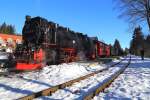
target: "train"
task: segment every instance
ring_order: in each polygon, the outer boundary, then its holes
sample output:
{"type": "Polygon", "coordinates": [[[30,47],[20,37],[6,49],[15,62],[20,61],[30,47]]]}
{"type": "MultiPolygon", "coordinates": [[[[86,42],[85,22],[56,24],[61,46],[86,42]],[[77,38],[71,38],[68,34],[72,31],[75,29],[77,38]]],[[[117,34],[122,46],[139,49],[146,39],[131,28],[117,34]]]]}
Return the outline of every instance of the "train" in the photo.
{"type": "Polygon", "coordinates": [[[19,45],[18,44],[14,53],[15,59],[13,64],[16,70],[24,71],[25,70],[31,70],[40,69],[46,66],[47,65],[65,63],[67,63],[80,60],[93,60],[100,57],[109,57],[111,52],[110,49],[111,47],[105,43],[98,40],[98,38],[94,37],[89,37],[88,35],[78,32],[73,31],[56,23],[49,21],[46,19],[38,16],[36,17],[31,18],[31,16],[26,16],[25,19],[25,23],[23,27],[22,34],[22,44],[19,45]]]}

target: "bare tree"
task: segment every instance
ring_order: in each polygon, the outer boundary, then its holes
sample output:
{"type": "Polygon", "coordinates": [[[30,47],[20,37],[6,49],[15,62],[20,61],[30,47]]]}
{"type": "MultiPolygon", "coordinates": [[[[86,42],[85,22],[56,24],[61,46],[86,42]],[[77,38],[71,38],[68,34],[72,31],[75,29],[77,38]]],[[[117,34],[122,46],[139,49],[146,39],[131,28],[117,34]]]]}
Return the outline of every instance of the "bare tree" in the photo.
{"type": "Polygon", "coordinates": [[[126,18],[129,22],[133,24],[136,23],[142,22],[144,21],[148,24],[149,30],[150,32],[150,0],[114,0],[117,5],[115,6],[120,9],[118,10],[121,12],[119,16],[121,18],[126,18]]]}

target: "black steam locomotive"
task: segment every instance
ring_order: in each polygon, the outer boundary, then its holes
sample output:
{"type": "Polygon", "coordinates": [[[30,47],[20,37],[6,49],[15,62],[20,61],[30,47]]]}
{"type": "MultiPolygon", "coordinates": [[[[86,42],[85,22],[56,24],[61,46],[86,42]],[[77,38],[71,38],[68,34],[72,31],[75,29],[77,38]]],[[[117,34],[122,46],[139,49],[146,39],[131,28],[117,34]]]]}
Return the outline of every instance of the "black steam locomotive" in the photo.
{"type": "Polygon", "coordinates": [[[63,27],[57,24],[52,22],[48,22],[46,19],[39,17],[31,18],[30,16],[26,16],[26,19],[25,24],[22,31],[23,41],[22,45],[18,46],[17,47],[15,52],[16,62],[16,69],[19,70],[32,70],[43,67],[44,66],[48,64],[56,64],[64,62],[69,62],[77,60],[84,57],[84,59],[92,59],[96,57],[96,53],[95,55],[97,49],[95,44],[97,40],[92,39],[86,35],[76,32],[73,31],[68,28],[63,27]]]}

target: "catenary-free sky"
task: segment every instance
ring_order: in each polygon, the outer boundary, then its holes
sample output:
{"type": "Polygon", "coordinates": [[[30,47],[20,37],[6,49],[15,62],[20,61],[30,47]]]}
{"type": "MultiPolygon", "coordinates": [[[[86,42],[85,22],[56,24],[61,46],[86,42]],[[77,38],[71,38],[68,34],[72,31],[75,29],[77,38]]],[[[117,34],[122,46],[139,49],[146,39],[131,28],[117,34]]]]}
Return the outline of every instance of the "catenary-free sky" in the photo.
{"type": "Polygon", "coordinates": [[[115,39],[119,40],[122,47],[124,48],[129,46],[130,41],[132,37],[132,33],[128,31],[128,23],[121,19],[118,19],[118,12],[113,9],[114,7],[112,0],[0,0],[0,25],[4,22],[15,25],[16,29],[17,32],[21,34],[22,32],[22,28],[24,24],[26,14],[27,15],[29,15],[33,17],[38,16],[44,17],[50,21],[53,21],[63,26],[68,27],[73,30],[76,31],[81,32],[90,36],[97,36],[100,40],[104,41],[109,44],[113,44],[115,39]]]}

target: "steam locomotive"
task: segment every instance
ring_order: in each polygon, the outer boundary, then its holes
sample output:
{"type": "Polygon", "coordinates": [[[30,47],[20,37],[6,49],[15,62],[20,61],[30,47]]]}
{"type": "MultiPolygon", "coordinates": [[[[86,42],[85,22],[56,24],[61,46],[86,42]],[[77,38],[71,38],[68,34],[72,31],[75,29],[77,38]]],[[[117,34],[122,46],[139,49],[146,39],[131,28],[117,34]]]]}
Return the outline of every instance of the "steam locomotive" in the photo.
{"type": "Polygon", "coordinates": [[[22,31],[23,40],[22,44],[17,46],[14,54],[15,58],[16,64],[15,66],[16,70],[33,70],[41,68],[47,65],[53,64],[66,63],[79,60],[88,59],[86,60],[96,59],[97,57],[101,57],[110,56],[110,46],[100,41],[99,42],[97,38],[92,38],[85,35],[83,33],[75,32],[71,30],[53,22],[50,22],[45,19],[40,17],[36,17],[32,18],[30,16],[26,16],[26,20],[22,31]]]}

